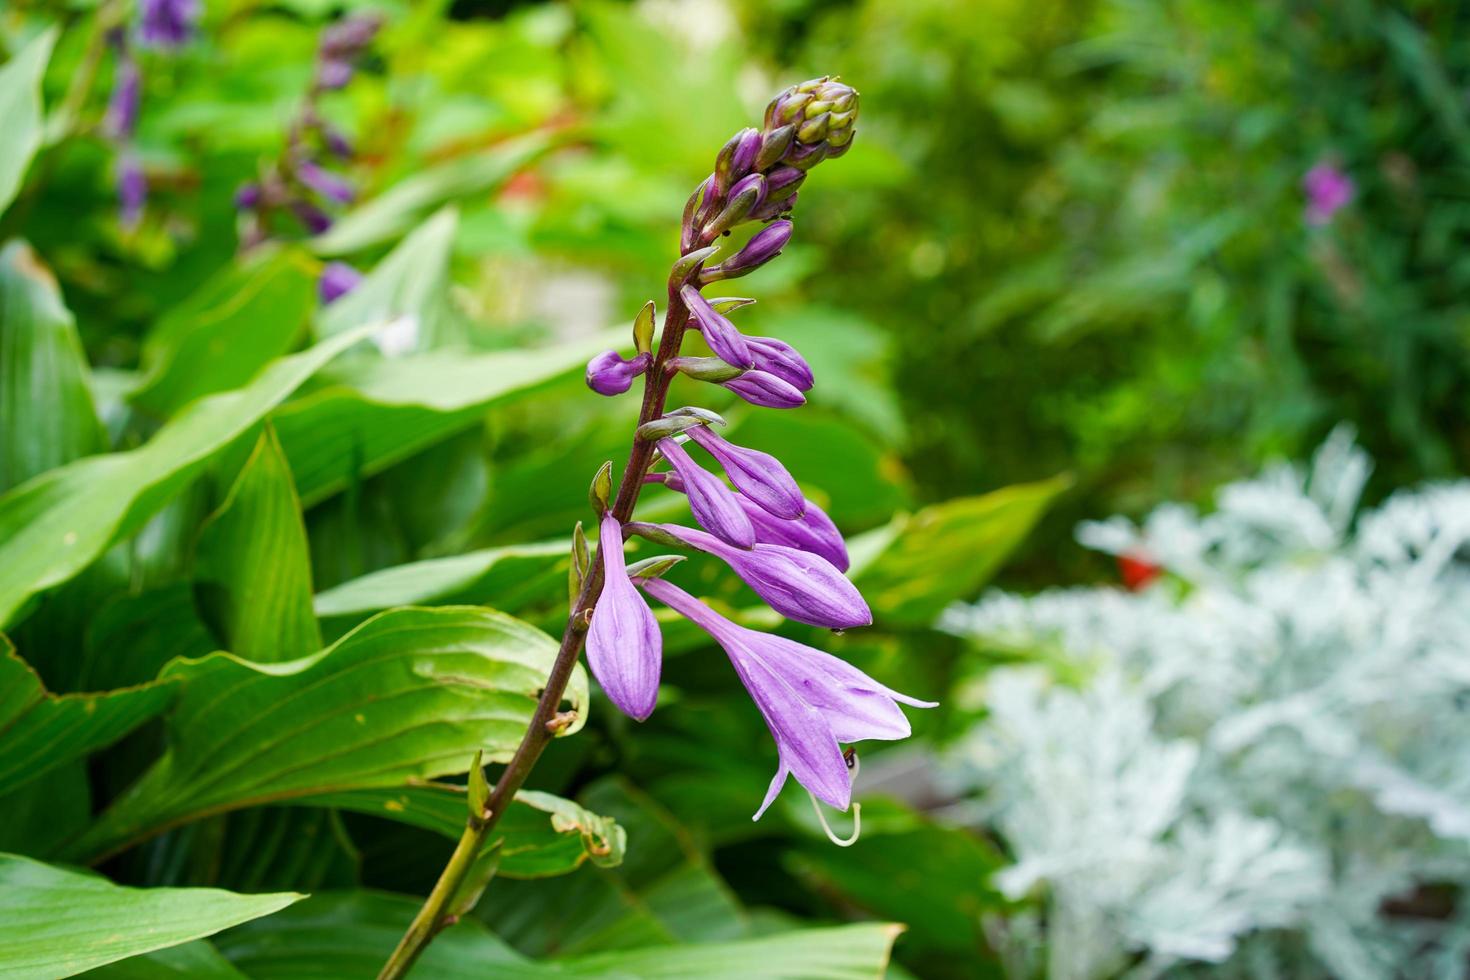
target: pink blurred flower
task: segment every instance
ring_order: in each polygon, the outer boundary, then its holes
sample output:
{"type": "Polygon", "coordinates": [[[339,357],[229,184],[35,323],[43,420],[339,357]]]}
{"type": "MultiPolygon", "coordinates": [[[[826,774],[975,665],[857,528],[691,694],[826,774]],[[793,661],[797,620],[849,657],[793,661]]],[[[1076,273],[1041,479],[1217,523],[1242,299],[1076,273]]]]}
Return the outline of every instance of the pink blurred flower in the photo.
{"type": "Polygon", "coordinates": [[[1313,166],[1303,177],[1302,186],[1307,199],[1306,220],[1309,225],[1320,226],[1329,223],[1337,212],[1351,201],[1355,192],[1355,185],[1351,177],[1334,164],[1324,162],[1313,166]]]}

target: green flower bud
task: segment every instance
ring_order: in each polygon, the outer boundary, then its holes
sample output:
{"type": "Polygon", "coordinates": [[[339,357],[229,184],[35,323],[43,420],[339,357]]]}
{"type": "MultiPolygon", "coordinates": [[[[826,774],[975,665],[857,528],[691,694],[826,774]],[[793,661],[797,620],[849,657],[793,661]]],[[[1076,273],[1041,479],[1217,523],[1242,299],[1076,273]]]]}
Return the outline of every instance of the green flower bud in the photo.
{"type": "Polygon", "coordinates": [[[835,150],[850,145],[858,112],[859,97],[857,91],[835,77],[824,77],[795,85],[777,96],[768,106],[765,121],[768,136],[757,164],[763,170],[774,164],[771,152],[776,147],[770,136],[787,127],[795,127],[794,140],[780,151],[780,161],[804,171],[822,160],[839,154],[835,150]]]}

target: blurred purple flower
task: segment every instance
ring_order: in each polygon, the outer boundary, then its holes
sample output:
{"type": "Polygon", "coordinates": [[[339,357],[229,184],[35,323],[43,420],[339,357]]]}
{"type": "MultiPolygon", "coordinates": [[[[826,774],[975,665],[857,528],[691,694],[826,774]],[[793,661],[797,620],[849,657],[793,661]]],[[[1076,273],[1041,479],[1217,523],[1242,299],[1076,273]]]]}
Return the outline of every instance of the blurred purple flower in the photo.
{"type": "Polygon", "coordinates": [[[632,583],[626,569],[621,525],[610,512],[602,517],[599,532],[599,553],[604,567],[604,584],[593,613],[586,644],[589,666],[611,701],[622,711],[637,720],[646,720],[656,705],[662,654],[661,634],[651,609],[632,583]]]}
{"type": "Polygon", "coordinates": [[[303,184],[317,193],[339,204],[350,204],[355,198],[355,190],[347,180],[339,175],[327,170],[311,160],[304,160],[297,165],[296,174],[303,184]]]}
{"type": "Polygon", "coordinates": [[[321,302],[325,305],[331,303],[353,290],[363,279],[362,274],[352,266],[342,262],[334,261],[326,264],[320,276],[318,285],[321,302]]]}
{"type": "Polygon", "coordinates": [[[840,744],[868,740],[894,740],[907,737],[912,729],[896,702],[931,708],[937,703],[917,700],[891,690],[839,658],[785,638],[752,630],[729,621],[689,594],[662,580],[641,581],[643,589],[704,629],[725,650],[741,680],[764,717],[778,748],[778,770],[754,819],[760,818],[792,775],[819,800],[845,811],[851,802],[851,781],[840,744]]]}
{"type": "Polygon", "coordinates": [[[1335,214],[1352,200],[1356,187],[1350,176],[1333,164],[1324,162],[1313,166],[1303,177],[1302,185],[1307,199],[1306,220],[1309,225],[1320,226],[1329,223],[1335,214]]]}
{"type": "Polygon", "coordinates": [[[114,140],[125,141],[131,139],[136,129],[141,100],[141,74],[137,63],[124,51],[120,51],[104,120],[104,130],[107,136],[114,140]]]}
{"type": "Polygon", "coordinates": [[[117,161],[117,186],[119,202],[119,220],[123,226],[130,229],[136,227],[140,221],[147,196],[147,182],[140,163],[136,157],[130,154],[126,154],[117,161]]]}
{"type": "Polygon", "coordinates": [[[146,46],[161,49],[178,48],[189,41],[200,12],[198,0],[141,0],[138,33],[139,41],[146,46]]]}

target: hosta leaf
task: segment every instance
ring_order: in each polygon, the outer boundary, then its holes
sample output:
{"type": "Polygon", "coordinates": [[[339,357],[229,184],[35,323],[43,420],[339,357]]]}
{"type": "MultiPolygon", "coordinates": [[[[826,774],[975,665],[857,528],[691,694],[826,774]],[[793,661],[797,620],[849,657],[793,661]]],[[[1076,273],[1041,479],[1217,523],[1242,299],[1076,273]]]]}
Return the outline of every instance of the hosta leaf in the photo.
{"type": "Polygon", "coordinates": [[[189,888],[143,889],[120,887],[97,875],[64,870],[15,855],[0,855],[0,977],[46,980],[74,975],[90,968],[194,940],[277,911],[304,897],[290,893],[243,895],[215,889],[189,888]]]}
{"type": "Polygon", "coordinates": [[[0,69],[0,132],[6,135],[0,143],[0,214],[14,200],[32,158],[41,145],[43,134],[41,83],[58,31],[53,27],[36,36],[0,69]]]}
{"type": "Polygon", "coordinates": [[[130,398],[136,406],[161,417],[169,417],[197,397],[242,386],[269,361],[288,352],[302,332],[316,303],[314,262],[301,251],[285,249],[227,267],[158,321],[143,345],[147,372],[130,398]]]}
{"type": "Polygon", "coordinates": [[[0,496],[0,626],[9,621],[31,596],[71,578],[98,557],[112,542],[138,527],[195,477],[208,459],[277,405],[314,372],[367,333],[366,329],[328,339],[301,353],[275,361],[244,388],[195,401],[138,449],[82,459],[48,472],[0,496]]]}
{"type": "Polygon", "coordinates": [[[869,923],[817,929],[804,929],[762,938],[723,943],[682,946],[657,946],[591,955],[557,962],[560,975],[587,977],[626,976],[648,980],[698,978],[702,980],[744,980],[755,975],[767,980],[872,980],[885,974],[894,940],[904,929],[897,924],[869,923]]]}
{"type": "Polygon", "coordinates": [[[367,201],[336,221],[327,232],[313,240],[312,245],[320,255],[341,255],[390,241],[409,229],[429,209],[466,196],[483,195],[493,190],[546,151],[553,142],[547,134],[539,132],[505,142],[484,152],[456,158],[424,169],[399,181],[383,193],[367,201]]]}
{"type": "Polygon", "coordinates": [[[895,625],[928,626],[949,603],[970,595],[989,579],[1045,512],[1053,499],[1071,485],[1070,477],[1061,476],[1044,481],[1004,488],[981,496],[958,498],[923,509],[912,515],[899,515],[888,525],[849,541],[853,562],[851,574],[878,619],[895,625]]]}
{"type": "MultiPolygon", "coordinates": [[[[169,750],[141,780],[101,816],[90,832],[67,850],[76,858],[107,854],[158,831],[211,813],[347,790],[390,786],[466,770],[476,749],[495,762],[508,760],[528,724],[558,647],[550,637],[504,614],[481,608],[397,609],[372,619],[327,649],[300,660],[277,664],[251,664],[226,653],[170,665],[161,676],[181,685],[176,708],[168,715],[169,750]]],[[[569,731],[585,722],[588,680],[579,666],[565,694],[578,718],[569,731]]]]}
{"type": "Polygon", "coordinates": [[[517,397],[531,396],[555,380],[582,369],[595,352],[625,342],[625,329],[542,349],[489,352],[437,350],[399,359],[363,359],[342,366],[331,378],[336,383],[279,409],[272,417],[304,503],[309,507],[363,477],[377,473],[476,422],[488,408],[517,397]]]}
{"type": "Polygon", "coordinates": [[[4,491],[40,473],[104,448],[105,438],[87,382],[88,368],[71,313],[65,308],[54,277],[25,242],[13,241],[0,250],[0,491],[4,491]]]}
{"type": "Polygon", "coordinates": [[[207,941],[201,939],[124,960],[88,971],[85,975],[90,980],[207,980],[249,980],[207,941]]]}
{"type": "MultiPolygon", "coordinates": [[[[621,863],[626,847],[626,835],[616,821],[592,812],[575,803],[546,793],[522,790],[497,826],[487,845],[500,848],[498,875],[511,878],[535,878],[568,873],[587,861],[607,868],[621,863]]],[[[467,807],[464,789],[437,783],[393,789],[357,790],[307,798],[295,802],[307,805],[331,806],[402,822],[435,832],[456,841],[465,828],[467,807]]]]}
{"type": "Polygon", "coordinates": [[[102,693],[54,695],[46,691],[39,677],[16,655],[9,641],[0,635],[0,795],[10,792],[48,771],[112,743],[164,709],[175,692],[172,685],[160,683],[102,693]]]}
{"type": "Polygon", "coordinates": [[[258,662],[277,662],[303,656],[321,647],[321,638],[312,609],[311,569],[305,527],[289,468],[271,426],[267,423],[252,453],[221,506],[201,530],[197,548],[194,581],[199,606],[227,649],[241,658],[258,662]]]}

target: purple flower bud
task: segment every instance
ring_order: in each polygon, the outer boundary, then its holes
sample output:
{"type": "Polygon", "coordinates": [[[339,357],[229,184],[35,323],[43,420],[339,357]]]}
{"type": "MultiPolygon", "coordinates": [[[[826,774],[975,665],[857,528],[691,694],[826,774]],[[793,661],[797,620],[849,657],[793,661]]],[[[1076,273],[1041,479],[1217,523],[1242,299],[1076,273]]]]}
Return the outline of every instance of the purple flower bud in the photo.
{"type": "Polygon", "coordinates": [[[778,770],[754,819],[759,819],[778,794],[790,774],[816,797],[836,808],[845,809],[850,803],[851,785],[840,743],[906,738],[912,729],[896,701],[920,707],[936,706],[895,692],[839,658],[786,638],[756,631],[731,622],[673,584],[660,579],[641,582],[643,589],[704,629],[725,650],[741,680],[764,717],[778,748],[778,770]]]}
{"type": "Polygon", "coordinates": [[[706,342],[714,353],[729,365],[749,369],[754,363],[754,358],[743,336],[729,320],[714,310],[694,286],[685,284],[680,291],[680,295],[690,312],[694,324],[703,334],[706,342]]]}
{"type": "Polygon", "coordinates": [[[599,553],[604,569],[604,585],[591,620],[586,645],[589,666],[611,701],[624,713],[639,721],[645,720],[654,709],[661,670],[662,643],[659,628],[651,610],[627,575],[620,524],[610,512],[602,517],[599,535],[599,553]]]}
{"type": "Polygon", "coordinates": [[[125,228],[135,228],[141,219],[147,196],[147,182],[139,160],[128,154],[119,161],[117,175],[117,187],[119,202],[119,220],[125,228]]]}
{"type": "Polygon", "coordinates": [[[730,490],[718,477],[700,467],[680,444],[668,438],[658,441],[659,450],[677,473],[688,498],[691,510],[699,524],[722,541],[739,548],[750,548],[755,542],[754,529],[739,501],[739,495],[730,490]]]}
{"type": "Polygon", "coordinates": [[[633,359],[624,359],[616,350],[607,350],[593,357],[587,365],[586,382],[589,388],[602,395],[613,396],[628,391],[634,379],[647,371],[652,359],[649,353],[638,354],[633,359]]]}
{"type": "Polygon", "coordinates": [[[758,543],[748,550],[732,547],[711,534],[674,524],[653,524],[653,528],[687,545],[720,558],[775,611],[792,620],[810,625],[839,629],[869,625],[872,621],[871,612],[856,587],[824,558],[786,546],[758,543]]]}
{"type": "Polygon", "coordinates": [[[745,275],[779,255],[791,237],[793,226],[790,220],[777,220],[768,225],[752,237],[741,250],[721,264],[703,271],[700,277],[701,283],[745,275]]]}
{"type": "Polygon", "coordinates": [[[353,187],[341,176],[325,169],[310,160],[300,162],[296,169],[296,175],[305,186],[331,200],[341,204],[350,204],[356,196],[353,187]]]}
{"type": "Polygon", "coordinates": [[[688,430],[688,436],[718,461],[729,479],[742,494],[776,517],[790,520],[800,517],[805,507],[805,499],[796,482],[780,461],[770,454],[730,443],[706,426],[696,426],[688,430]]]}
{"type": "Polygon", "coordinates": [[[324,58],[342,58],[355,56],[360,53],[371,43],[382,23],[381,17],[374,14],[346,16],[324,29],[321,35],[319,49],[324,58]]]}
{"type": "Polygon", "coordinates": [[[260,185],[252,182],[241,185],[236,192],[234,202],[236,209],[242,211],[255,210],[261,203],[263,192],[260,185]]]}
{"type": "Polygon", "coordinates": [[[731,179],[738,180],[744,177],[752,171],[762,143],[762,136],[759,130],[752,128],[746,128],[739,135],[739,140],[732,157],[730,169],[731,179]]]}
{"type": "Polygon", "coordinates": [[[319,279],[318,286],[320,299],[323,304],[329,304],[347,294],[361,282],[363,277],[359,271],[346,263],[333,261],[326,264],[319,279]]]}
{"type": "Polygon", "coordinates": [[[353,68],[350,62],[333,58],[326,59],[319,63],[317,70],[316,84],[318,88],[329,91],[342,89],[350,82],[353,75],[353,68]]]}
{"type": "Polygon", "coordinates": [[[354,154],[354,148],[347,136],[340,131],[324,123],[318,123],[318,130],[329,152],[341,159],[347,160],[352,158],[354,154]]]}
{"type": "Polygon", "coordinates": [[[136,129],[141,99],[141,74],[137,63],[125,53],[120,53],[104,120],[104,129],[108,136],[115,140],[125,141],[132,137],[136,129]]]}
{"type": "Polygon", "coordinates": [[[1319,163],[1305,174],[1302,184],[1307,197],[1306,220],[1311,225],[1324,225],[1330,222],[1336,212],[1350,203],[1355,191],[1355,184],[1348,175],[1335,165],[1328,163],[1319,163]]]}
{"type": "Polygon", "coordinates": [[[753,190],[756,196],[751,208],[758,207],[767,197],[767,181],[763,174],[750,174],[733,185],[728,195],[733,200],[753,190]]]}
{"type": "Polygon", "coordinates": [[[787,166],[778,166],[767,175],[767,201],[774,201],[781,200],[795,193],[807,177],[806,172],[787,166]]]}
{"type": "Polygon", "coordinates": [[[799,193],[791,193],[788,197],[772,200],[768,199],[761,207],[754,209],[748,217],[750,221],[769,221],[787,216],[792,212],[799,198],[799,193]]]}
{"type": "Polygon", "coordinates": [[[299,200],[291,202],[291,210],[312,234],[321,234],[331,227],[332,222],[329,216],[319,208],[306,201],[299,200]]]}
{"type": "Polygon", "coordinates": [[[795,408],[805,404],[806,399],[800,390],[775,375],[759,370],[748,370],[740,377],[723,383],[722,386],[735,393],[747,402],[761,407],[778,408],[795,408]]]}
{"type": "Polygon", "coordinates": [[[146,46],[162,49],[178,48],[189,40],[199,15],[199,5],[197,0],[141,0],[138,35],[140,42],[146,46]]]}
{"type": "Polygon", "coordinates": [[[776,338],[747,336],[746,341],[755,358],[755,368],[775,376],[801,391],[810,390],[814,384],[814,376],[810,367],[801,355],[793,347],[776,338]]]}
{"type": "MultiPolygon", "coordinates": [[[[820,556],[842,572],[848,571],[850,561],[843,537],[828,515],[810,500],[806,500],[803,514],[795,520],[784,520],[774,516],[752,500],[742,496],[741,503],[755,530],[757,542],[783,545],[820,556]]],[[[668,484],[671,489],[679,489],[672,484],[668,484]]]]}

